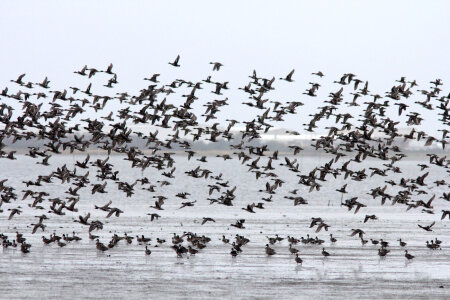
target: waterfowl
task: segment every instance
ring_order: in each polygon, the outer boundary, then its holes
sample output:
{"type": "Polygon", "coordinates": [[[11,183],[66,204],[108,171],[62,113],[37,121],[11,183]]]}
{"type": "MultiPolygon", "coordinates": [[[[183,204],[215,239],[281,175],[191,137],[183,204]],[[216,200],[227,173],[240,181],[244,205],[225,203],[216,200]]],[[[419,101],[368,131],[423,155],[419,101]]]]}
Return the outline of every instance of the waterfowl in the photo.
{"type": "Polygon", "coordinates": [[[320,245],[324,243],[325,241],[321,239],[320,240],[317,236],[313,241],[312,239],[312,243],[320,245]]]}
{"type": "Polygon", "coordinates": [[[160,218],[160,215],[156,213],[151,213],[146,215],[150,215],[151,218],[150,219],[151,222],[160,218]]]}
{"type": "Polygon", "coordinates": [[[92,235],[89,231],[89,239],[91,240],[95,240],[99,238],[100,237],[96,235],[92,235]]]}
{"type": "Polygon", "coordinates": [[[178,64],[180,57],[180,55],[178,55],[174,61],[175,62],[169,62],[169,64],[175,67],[180,67],[180,65],[178,64]]]}
{"type": "Polygon", "coordinates": [[[22,79],[24,78],[26,74],[25,73],[20,75],[19,75],[17,79],[15,80],[11,80],[11,82],[18,83],[16,84],[22,85],[23,83],[22,79]]]}
{"type": "Polygon", "coordinates": [[[425,226],[421,226],[423,225],[418,224],[418,228],[419,227],[425,230],[425,231],[429,231],[429,232],[433,231],[432,228],[435,224],[435,222],[430,223],[432,224],[425,226]]]}
{"type": "Polygon", "coordinates": [[[229,239],[225,238],[225,236],[223,235],[221,240],[222,240],[223,243],[227,244],[231,241],[229,239]]]}
{"type": "Polygon", "coordinates": [[[75,71],[74,73],[84,76],[86,76],[87,65],[86,65],[79,71],[75,71]]]}
{"type": "Polygon", "coordinates": [[[364,221],[365,224],[369,219],[373,220],[377,220],[377,219],[376,215],[366,215],[364,221]]]}
{"type": "Polygon", "coordinates": [[[385,248],[381,248],[379,249],[378,250],[378,255],[381,257],[383,257],[387,255],[387,253],[388,253],[391,251],[385,248]]]}
{"type": "Polygon", "coordinates": [[[57,245],[61,248],[66,246],[68,244],[58,241],[57,240],[57,245]]]}
{"type": "Polygon", "coordinates": [[[440,249],[441,248],[439,244],[437,244],[432,241],[431,242],[430,244],[429,241],[426,241],[426,244],[427,248],[434,250],[440,249]]]}
{"type": "Polygon", "coordinates": [[[405,250],[405,257],[409,260],[414,259],[412,258],[416,257],[408,253],[408,250],[405,250]]]}
{"type": "Polygon", "coordinates": [[[352,236],[358,235],[360,238],[363,238],[363,236],[365,233],[363,230],[359,229],[351,229],[352,231],[351,237],[352,236]]]}
{"type": "Polygon", "coordinates": [[[277,253],[276,252],[274,249],[270,248],[268,244],[266,244],[266,246],[265,251],[268,256],[271,256],[277,253]]]}
{"type": "Polygon", "coordinates": [[[323,77],[324,75],[321,71],[317,71],[319,72],[311,73],[312,75],[316,75],[320,77],[323,77]]]}
{"type": "Polygon", "coordinates": [[[136,235],[136,239],[138,243],[144,243],[146,244],[151,241],[151,238],[147,238],[143,236],[145,235],[141,235],[141,237],[137,236],[136,235]]]}
{"type": "Polygon", "coordinates": [[[385,241],[382,239],[380,239],[380,244],[382,248],[385,248],[389,246],[389,242],[385,241]]]}
{"type": "Polygon", "coordinates": [[[28,253],[30,252],[29,248],[30,250],[31,245],[26,243],[21,243],[21,248],[20,248],[22,253],[28,253]]]}
{"type": "Polygon", "coordinates": [[[295,254],[299,252],[299,250],[295,248],[292,247],[292,244],[289,244],[289,250],[291,254],[295,254]]]}
{"type": "Polygon", "coordinates": [[[174,245],[173,244],[172,249],[174,249],[176,253],[178,258],[182,258],[184,254],[188,252],[188,249],[181,245],[174,245]]]}
{"type": "Polygon", "coordinates": [[[110,216],[115,215],[117,217],[119,217],[122,212],[123,214],[123,211],[118,208],[111,208],[109,212],[106,217],[107,218],[112,217],[110,216]]]}
{"type": "Polygon", "coordinates": [[[213,71],[219,71],[221,66],[222,66],[224,65],[219,62],[210,62],[210,64],[213,64],[213,71]]]}
{"type": "Polygon", "coordinates": [[[239,219],[241,220],[237,220],[235,224],[234,224],[229,225],[237,228],[243,229],[246,228],[242,225],[245,223],[245,219],[239,219]]]}
{"type": "Polygon", "coordinates": [[[22,211],[19,209],[15,208],[13,209],[9,209],[7,210],[11,211],[10,216],[9,214],[8,220],[10,220],[14,217],[13,216],[17,214],[18,215],[20,215],[22,211]]]}
{"type": "Polygon", "coordinates": [[[285,78],[281,78],[279,79],[284,80],[288,82],[293,82],[292,77],[295,71],[295,69],[293,69],[285,78]]]}
{"type": "Polygon", "coordinates": [[[128,244],[132,244],[133,238],[133,237],[127,235],[127,233],[125,233],[124,236],[124,238],[128,244]]]}
{"type": "Polygon", "coordinates": [[[194,255],[198,253],[198,250],[195,249],[190,246],[188,246],[188,252],[192,255],[194,255]]]}
{"type": "Polygon", "coordinates": [[[331,243],[335,243],[337,240],[338,239],[334,238],[332,234],[330,234],[330,241],[331,243]]]}
{"type": "Polygon", "coordinates": [[[300,241],[299,240],[293,237],[289,236],[287,236],[287,239],[290,244],[296,244],[300,241]]]}
{"type": "Polygon", "coordinates": [[[108,250],[109,248],[100,242],[98,238],[96,241],[96,248],[101,251],[104,252],[108,250]]]}
{"type": "Polygon", "coordinates": [[[53,242],[53,239],[49,239],[44,236],[42,236],[42,241],[43,239],[44,244],[49,244],[53,242]]]}

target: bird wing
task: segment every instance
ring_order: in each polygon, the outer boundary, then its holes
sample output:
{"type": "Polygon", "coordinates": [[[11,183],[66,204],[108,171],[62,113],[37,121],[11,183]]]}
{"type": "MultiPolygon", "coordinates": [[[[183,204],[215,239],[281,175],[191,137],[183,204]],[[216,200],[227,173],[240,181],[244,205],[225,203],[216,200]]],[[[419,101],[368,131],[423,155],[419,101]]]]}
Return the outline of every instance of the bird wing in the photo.
{"type": "Polygon", "coordinates": [[[286,78],[288,79],[292,79],[291,78],[293,75],[295,71],[295,69],[293,69],[287,76],[286,78]]]}

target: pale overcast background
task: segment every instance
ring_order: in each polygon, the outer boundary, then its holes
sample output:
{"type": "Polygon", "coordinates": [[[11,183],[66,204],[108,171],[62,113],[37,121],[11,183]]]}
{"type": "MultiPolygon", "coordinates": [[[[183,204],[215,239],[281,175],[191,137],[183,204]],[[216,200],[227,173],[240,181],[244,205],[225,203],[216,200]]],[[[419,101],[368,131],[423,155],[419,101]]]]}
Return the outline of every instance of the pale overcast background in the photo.
{"type": "MultiPolygon", "coordinates": [[[[230,90],[222,96],[216,96],[208,92],[214,88],[208,87],[199,103],[199,107],[207,101],[227,97],[235,104],[220,112],[224,118],[248,119],[248,113],[260,112],[238,104],[246,100],[246,94],[236,89],[246,84],[254,68],[260,76],[277,78],[275,85],[278,93],[267,94],[273,100],[305,102],[304,116],[313,113],[330,92],[338,90],[341,86],[331,83],[344,73],[353,72],[362,80],[369,80],[370,91],[383,95],[402,76],[417,80],[421,88],[428,89],[432,80],[440,78],[444,81],[443,92],[447,96],[450,77],[450,1],[211,1],[0,1],[0,89],[9,86],[12,92],[14,85],[8,81],[26,72],[25,81],[38,82],[48,75],[52,89],[61,89],[76,85],[82,88],[87,86],[88,80],[72,73],[86,65],[104,70],[111,61],[120,80],[114,92],[136,92],[149,84],[141,79],[161,72],[161,81],[167,83],[178,77],[195,82],[213,74],[213,80],[230,81],[230,90]],[[301,94],[312,80],[323,84],[316,99],[301,94]],[[283,77],[295,67],[294,83],[280,82],[278,78],[283,77]],[[222,62],[225,66],[218,72],[211,72],[210,60],[222,62]],[[180,54],[181,68],[174,68],[167,64],[180,54]],[[322,79],[310,75],[319,69],[327,75],[322,79]]],[[[427,128],[432,131],[440,126],[435,120],[436,112],[432,113],[414,109],[432,118],[427,128]]],[[[299,128],[305,121],[291,116],[283,127],[299,128]]],[[[102,73],[92,91],[100,93],[108,78],[102,73]]],[[[413,101],[425,99],[420,96],[413,101]]]]}

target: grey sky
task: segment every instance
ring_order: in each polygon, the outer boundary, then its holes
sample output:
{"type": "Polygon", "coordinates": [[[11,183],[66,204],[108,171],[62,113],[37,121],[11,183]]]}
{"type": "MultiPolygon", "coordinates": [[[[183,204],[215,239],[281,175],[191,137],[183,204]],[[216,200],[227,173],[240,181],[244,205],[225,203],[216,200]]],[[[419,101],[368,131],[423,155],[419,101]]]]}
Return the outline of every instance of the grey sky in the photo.
{"type": "MultiPolygon", "coordinates": [[[[304,109],[309,114],[330,92],[340,88],[331,82],[347,72],[355,73],[363,80],[369,80],[371,91],[382,94],[401,76],[417,80],[421,88],[428,88],[430,81],[440,77],[446,84],[450,79],[450,1],[58,1],[0,1],[0,38],[0,88],[13,85],[8,81],[23,73],[27,73],[25,80],[37,82],[48,76],[55,89],[79,84],[81,88],[88,84],[86,80],[77,78],[72,72],[86,65],[104,69],[111,61],[119,77],[118,91],[135,91],[148,85],[142,78],[161,72],[161,80],[168,83],[174,79],[201,80],[212,74],[215,80],[229,81],[233,90],[226,94],[235,104],[246,100],[245,95],[236,88],[245,84],[254,68],[260,76],[280,78],[295,68],[294,83],[276,82],[277,96],[284,100],[317,101],[304,109]],[[323,83],[318,98],[312,99],[301,94],[312,80],[323,83]],[[212,73],[209,61],[220,61],[226,66],[219,72],[212,73]],[[173,68],[166,63],[174,59],[177,54],[181,55],[181,68],[173,68]],[[309,73],[322,70],[327,76],[320,81],[309,73]]],[[[235,105],[222,112],[237,114],[238,118],[254,110],[235,105]]],[[[300,123],[295,120],[287,120],[287,126],[294,127],[300,123]]],[[[208,91],[202,103],[214,98],[208,91]]],[[[444,84],[444,92],[449,92],[444,84]]]]}

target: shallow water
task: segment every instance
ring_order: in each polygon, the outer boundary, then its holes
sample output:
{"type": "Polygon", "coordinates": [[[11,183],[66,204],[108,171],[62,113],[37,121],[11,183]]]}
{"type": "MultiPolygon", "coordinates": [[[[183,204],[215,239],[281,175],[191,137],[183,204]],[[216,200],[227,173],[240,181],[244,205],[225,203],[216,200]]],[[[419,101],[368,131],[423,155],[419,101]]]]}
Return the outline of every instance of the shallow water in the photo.
{"type": "MultiPolygon", "coordinates": [[[[385,298],[419,298],[448,299],[450,295],[450,220],[440,221],[441,209],[449,209],[449,203],[438,198],[447,187],[436,187],[431,183],[443,175],[448,182],[448,174],[432,169],[426,180],[430,187],[423,188],[430,194],[412,198],[428,200],[434,192],[437,196],[433,203],[436,215],[422,213],[420,209],[407,211],[404,205],[390,205],[389,201],[383,206],[366,193],[375,186],[384,186],[384,180],[401,178],[375,176],[363,182],[348,181],[347,194],[344,199],[356,196],[367,206],[355,214],[340,206],[340,194],[334,190],[345,184],[341,177],[324,182],[320,192],[309,193],[305,187],[297,184],[298,178],[286,169],[279,167],[274,171],[286,182],[273,197],[273,202],[265,202],[265,209],[252,214],[240,209],[253,202],[261,202],[268,194],[260,193],[268,179],[258,179],[236,160],[226,161],[210,156],[206,164],[176,156],[175,179],[167,179],[173,184],[162,188],[158,186],[155,193],[142,190],[138,182],[133,196],[129,198],[109,180],[106,194],[91,195],[89,187],[81,190],[76,212],[65,211],[67,215],[59,216],[46,212],[49,204],[44,201],[45,211],[28,208],[31,198],[21,201],[22,190],[26,188],[22,181],[36,179],[38,174],[45,175],[65,163],[71,168],[76,160],[83,160],[84,154],[51,157],[51,166],[43,167],[28,157],[19,156],[17,161],[1,160],[0,165],[0,179],[8,178],[7,184],[16,188],[19,198],[16,202],[3,204],[0,216],[0,231],[13,239],[16,231],[22,232],[32,246],[30,254],[22,254],[19,249],[3,249],[0,255],[0,299],[117,298],[252,298],[360,298],[364,299],[385,298]],[[144,246],[135,242],[131,246],[121,241],[118,246],[104,253],[97,251],[94,241],[88,240],[87,227],[72,221],[88,212],[92,213],[90,220],[100,220],[105,223],[103,231],[94,231],[106,245],[113,233],[135,236],[143,234],[152,238],[150,244],[151,256],[144,255],[144,246]],[[214,184],[214,179],[194,179],[182,173],[199,165],[211,170],[215,176],[222,171],[224,180],[230,180],[230,188],[238,184],[233,207],[208,203],[208,184],[214,184]],[[267,257],[264,249],[267,237],[276,235],[297,237],[316,236],[326,241],[323,246],[332,256],[325,258],[321,255],[322,246],[297,244],[303,264],[297,265],[288,250],[288,242],[284,240],[273,245],[277,255],[267,257]],[[196,255],[178,258],[169,245],[173,233],[182,234],[185,230],[211,237],[212,241],[196,255]],[[369,243],[363,246],[357,237],[350,237],[352,227],[365,230],[365,239],[383,239],[389,241],[391,252],[383,259],[377,255],[377,247],[369,243]],[[63,248],[42,243],[41,236],[55,232],[60,235],[75,232],[84,240],[69,243],[63,248]],[[230,256],[230,246],[219,241],[222,235],[232,239],[237,233],[252,240],[235,259],[230,256]],[[106,212],[94,209],[94,205],[102,205],[111,200],[113,206],[125,211],[120,217],[106,218],[106,212]],[[298,193],[308,200],[308,205],[293,206],[293,201],[282,197],[295,188],[299,189],[298,193]],[[32,225],[43,212],[51,219],[44,221],[47,226],[44,233],[31,234],[32,225]],[[331,226],[328,231],[315,232],[309,225],[312,217],[320,217],[331,226]],[[425,246],[425,241],[437,238],[443,241],[442,250],[432,251],[425,246]],[[168,197],[161,211],[152,210],[155,195],[164,195],[168,197]],[[399,237],[409,244],[404,248],[417,257],[410,261],[405,260],[404,249],[396,242],[399,237]],[[8,221],[8,208],[22,206],[23,213],[8,221]],[[427,225],[436,220],[432,233],[418,228],[417,224],[427,225]],[[229,225],[242,218],[246,219],[244,230],[229,225]],[[376,214],[379,219],[362,224],[365,214],[376,214]],[[197,200],[194,207],[179,209],[181,202],[197,200]],[[176,193],[184,191],[191,193],[187,201],[176,197],[176,193]],[[152,223],[146,214],[155,212],[162,216],[152,223]],[[217,222],[201,225],[202,217],[212,217],[217,222]],[[156,248],[156,237],[165,238],[168,242],[156,248]],[[329,232],[339,240],[334,244],[329,243],[329,232]]],[[[144,175],[153,183],[163,178],[154,169],[140,170],[130,168],[129,163],[120,156],[112,156],[110,161],[120,173],[120,179],[130,183],[144,175]]],[[[52,197],[65,197],[64,192],[71,186],[54,179],[52,183],[33,189],[49,191],[52,197]]],[[[424,173],[416,171],[419,160],[410,159],[397,163],[403,171],[402,176],[414,177],[424,173]]],[[[319,157],[298,156],[304,174],[319,162],[323,164],[331,158],[323,156],[319,157]]],[[[381,166],[381,162],[367,161],[363,167],[381,166]]],[[[91,168],[91,183],[96,183],[95,170],[91,168]]],[[[389,186],[387,192],[393,194],[395,190],[389,186]]],[[[352,164],[352,169],[363,168],[352,164]]],[[[98,158],[91,154],[91,160],[98,158]]]]}

